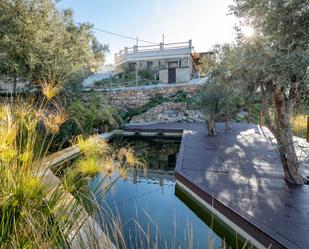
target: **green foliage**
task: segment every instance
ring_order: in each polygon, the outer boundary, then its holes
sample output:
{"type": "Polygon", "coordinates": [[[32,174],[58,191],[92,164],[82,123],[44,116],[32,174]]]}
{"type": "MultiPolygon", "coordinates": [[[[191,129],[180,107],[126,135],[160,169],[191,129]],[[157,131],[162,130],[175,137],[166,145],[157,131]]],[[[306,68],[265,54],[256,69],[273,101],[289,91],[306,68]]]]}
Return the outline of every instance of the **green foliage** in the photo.
{"type": "Polygon", "coordinates": [[[7,0],[2,0],[0,4],[0,73],[8,76],[26,79],[33,83],[37,83],[43,81],[62,83],[66,82],[75,72],[94,70],[103,63],[104,56],[104,52],[108,48],[98,43],[91,31],[91,25],[87,24],[76,26],[74,23],[71,10],[66,10],[61,12],[56,9],[55,4],[52,0],[15,0],[11,1],[7,0]]]}
{"type": "Polygon", "coordinates": [[[304,179],[300,171],[300,165],[295,151],[293,139],[293,131],[291,123],[291,118],[293,117],[296,105],[299,111],[302,102],[307,100],[302,95],[308,93],[309,79],[309,9],[307,0],[274,1],[254,0],[235,0],[231,9],[234,14],[241,19],[242,24],[249,25],[255,29],[255,34],[249,38],[241,34],[241,26],[239,30],[237,49],[239,56],[237,63],[234,67],[234,75],[247,86],[247,90],[260,95],[265,119],[265,124],[275,137],[277,141],[279,154],[284,171],[286,180],[293,184],[304,184],[304,179]]]}
{"type": "Polygon", "coordinates": [[[50,134],[54,135],[59,130],[59,126],[64,122],[63,115],[55,102],[49,103],[55,108],[53,112],[47,111],[46,107],[48,103],[44,99],[38,103],[31,103],[22,101],[13,106],[4,103],[0,105],[0,128],[2,140],[0,145],[1,149],[0,158],[0,222],[1,226],[0,233],[0,248],[44,248],[48,247],[57,248],[68,248],[69,235],[72,231],[72,224],[80,221],[79,217],[75,216],[72,210],[70,218],[66,212],[69,205],[73,210],[76,204],[69,199],[64,189],[58,186],[58,181],[50,175],[50,165],[42,160],[46,155],[50,144],[50,139],[39,140],[38,131],[38,126],[43,125],[46,133],[44,137],[47,138],[50,134]],[[68,219],[64,222],[65,214],[68,219]]]}
{"type": "MultiPolygon", "coordinates": [[[[54,137],[59,131],[60,127],[65,121],[67,116],[59,106],[52,93],[56,92],[52,89],[42,93],[45,97],[37,102],[30,102],[22,100],[14,105],[2,103],[0,107],[0,165],[0,248],[85,248],[91,241],[95,241],[101,245],[96,244],[91,248],[101,248],[105,244],[110,244],[109,238],[105,242],[100,233],[100,243],[98,241],[97,233],[83,227],[95,225],[90,220],[88,224],[86,220],[91,219],[91,212],[96,210],[99,206],[94,197],[94,193],[89,189],[89,178],[101,173],[102,178],[110,177],[113,173],[117,173],[120,177],[125,176],[128,167],[141,167],[141,163],[135,156],[133,150],[125,149],[115,151],[110,148],[106,141],[96,135],[86,139],[79,135],[72,149],[79,148],[80,155],[76,162],[66,168],[61,165],[50,165],[64,155],[63,151],[46,158],[54,137]],[[44,131],[43,140],[38,133],[39,129],[44,131]],[[87,238],[81,235],[87,231],[87,238]],[[58,179],[52,171],[57,172],[58,179]]],[[[99,184],[102,192],[108,191],[117,178],[104,185],[99,184]]]]}
{"type": "Polygon", "coordinates": [[[241,108],[243,104],[243,100],[241,96],[241,92],[239,88],[239,82],[235,78],[231,71],[232,69],[235,57],[235,52],[233,48],[228,45],[221,46],[217,45],[215,48],[217,54],[209,59],[208,64],[205,68],[207,70],[209,79],[205,85],[201,87],[199,100],[200,108],[207,118],[214,121],[219,120],[223,120],[227,121],[234,117],[241,108]]]}
{"type": "MultiPolygon", "coordinates": [[[[251,25],[255,30],[255,35],[249,39],[245,37],[239,32],[238,47],[238,51],[239,57],[238,62],[235,66],[234,72],[237,77],[247,84],[247,89],[256,94],[260,94],[264,101],[263,110],[266,114],[271,107],[274,110],[279,109],[274,106],[272,100],[275,95],[280,96],[284,95],[286,102],[287,109],[283,112],[292,117],[295,104],[298,104],[298,109],[302,109],[301,104],[306,103],[309,81],[308,67],[309,65],[309,47],[308,43],[309,37],[309,13],[307,1],[273,1],[268,4],[264,1],[241,0],[237,0],[231,10],[237,17],[244,18],[244,23],[251,25]]],[[[268,126],[274,131],[276,130],[276,125],[268,122],[268,126]]]]}
{"type": "Polygon", "coordinates": [[[80,134],[89,135],[98,132],[104,132],[119,128],[122,124],[122,120],[118,114],[116,110],[107,104],[104,104],[104,100],[96,98],[96,95],[92,95],[89,100],[89,104],[77,99],[72,101],[67,108],[70,119],[64,123],[60,130],[59,134],[55,137],[54,142],[54,146],[57,148],[67,144],[71,140],[76,136],[80,134]]]}
{"type": "Polygon", "coordinates": [[[139,69],[138,74],[142,79],[146,79],[153,80],[153,75],[151,71],[147,69],[143,69],[145,70],[140,70],[139,69]]]}

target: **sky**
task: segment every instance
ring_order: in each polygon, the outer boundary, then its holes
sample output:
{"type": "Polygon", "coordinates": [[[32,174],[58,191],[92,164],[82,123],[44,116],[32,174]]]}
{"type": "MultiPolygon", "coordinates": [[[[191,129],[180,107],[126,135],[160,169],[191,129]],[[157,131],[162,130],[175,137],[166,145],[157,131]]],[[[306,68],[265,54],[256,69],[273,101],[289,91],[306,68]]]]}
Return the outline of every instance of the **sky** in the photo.
{"type": "MultiPolygon", "coordinates": [[[[235,17],[229,14],[228,6],[232,4],[233,0],[63,0],[56,4],[59,9],[71,8],[74,12],[74,20],[77,22],[90,22],[97,28],[133,37],[158,43],[162,41],[162,33],[165,38],[165,43],[182,42],[192,39],[193,47],[196,52],[200,52],[209,51],[213,45],[232,41],[235,37],[234,26],[237,21],[235,17]]],[[[136,43],[135,41],[121,38],[97,31],[94,32],[99,41],[104,44],[109,44],[110,52],[107,56],[106,63],[113,63],[114,54],[125,47],[132,47],[136,43]]],[[[150,45],[148,44],[138,43],[141,45],[150,45]]]]}

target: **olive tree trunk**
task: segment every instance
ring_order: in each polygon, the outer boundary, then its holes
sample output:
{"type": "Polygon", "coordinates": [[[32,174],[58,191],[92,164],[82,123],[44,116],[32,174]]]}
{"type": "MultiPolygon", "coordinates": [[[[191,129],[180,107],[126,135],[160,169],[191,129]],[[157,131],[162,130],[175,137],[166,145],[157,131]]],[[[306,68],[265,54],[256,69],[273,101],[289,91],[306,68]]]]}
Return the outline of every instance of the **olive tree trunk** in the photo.
{"type": "Polygon", "coordinates": [[[290,120],[293,113],[295,103],[295,99],[293,97],[294,93],[290,91],[288,97],[284,90],[284,88],[279,85],[274,87],[272,97],[274,112],[274,124],[272,125],[267,122],[266,123],[276,138],[281,162],[283,167],[286,181],[293,184],[304,184],[304,180],[301,174],[300,169],[300,164],[295,150],[293,138],[293,133],[291,124],[290,120]]]}
{"type": "Polygon", "coordinates": [[[216,136],[215,118],[215,116],[214,118],[211,114],[210,116],[206,121],[206,123],[209,137],[210,136],[216,136]]]}

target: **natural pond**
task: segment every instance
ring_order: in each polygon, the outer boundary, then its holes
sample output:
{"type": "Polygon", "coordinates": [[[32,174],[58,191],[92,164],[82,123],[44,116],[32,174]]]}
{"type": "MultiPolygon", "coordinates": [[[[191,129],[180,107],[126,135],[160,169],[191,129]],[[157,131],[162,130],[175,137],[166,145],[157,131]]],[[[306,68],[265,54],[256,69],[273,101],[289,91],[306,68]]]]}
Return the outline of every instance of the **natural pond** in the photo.
{"type": "MultiPolygon", "coordinates": [[[[129,145],[137,152],[139,156],[144,158],[147,164],[147,174],[144,174],[143,170],[134,170],[130,172],[127,179],[119,179],[106,194],[101,193],[97,197],[100,201],[100,205],[104,211],[97,216],[97,220],[117,220],[124,235],[127,248],[153,248],[153,244],[158,246],[155,248],[236,248],[236,244],[239,243],[239,248],[242,248],[240,242],[236,242],[236,236],[233,231],[228,229],[209,212],[194,200],[180,187],[176,183],[174,172],[178,152],[180,144],[180,140],[176,139],[163,139],[127,138],[119,137],[111,141],[115,147],[129,145]]],[[[91,183],[92,188],[96,189],[101,181],[101,176],[97,176],[91,183]]],[[[113,176],[109,181],[114,180],[118,176],[113,176]]]]}

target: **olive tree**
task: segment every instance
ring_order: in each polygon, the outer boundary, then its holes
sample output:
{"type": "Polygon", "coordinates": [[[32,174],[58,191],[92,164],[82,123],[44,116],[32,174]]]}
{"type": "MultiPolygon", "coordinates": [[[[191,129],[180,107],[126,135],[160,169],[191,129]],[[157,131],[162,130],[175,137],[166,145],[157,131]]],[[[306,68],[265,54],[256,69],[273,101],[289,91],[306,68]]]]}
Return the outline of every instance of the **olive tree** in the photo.
{"type": "Polygon", "coordinates": [[[212,136],[216,135],[215,122],[221,120],[225,122],[226,129],[230,129],[228,123],[233,116],[239,111],[241,101],[239,88],[237,87],[238,83],[231,70],[235,57],[235,49],[230,45],[226,44],[221,46],[217,45],[214,49],[214,55],[204,61],[204,68],[208,78],[207,83],[201,87],[199,100],[200,108],[205,117],[209,135],[212,136]]]}
{"type": "Polygon", "coordinates": [[[296,154],[293,139],[293,134],[290,120],[304,89],[308,89],[309,43],[309,0],[303,0],[234,0],[234,4],[231,8],[231,12],[241,19],[241,22],[254,28],[256,34],[250,38],[239,36],[239,64],[236,70],[238,77],[252,89],[254,94],[260,94],[263,105],[263,112],[265,117],[266,125],[273,134],[277,141],[278,148],[286,179],[290,183],[303,185],[304,181],[300,171],[300,164],[296,154]]]}
{"type": "Polygon", "coordinates": [[[43,81],[53,84],[64,83],[75,73],[79,71],[93,71],[103,63],[104,57],[104,52],[107,47],[100,44],[95,38],[91,30],[91,25],[87,24],[77,25],[73,22],[72,14],[72,10],[59,11],[52,0],[0,0],[0,73],[7,76],[14,78],[14,94],[16,89],[16,78],[23,78],[33,84],[43,81]]]}

